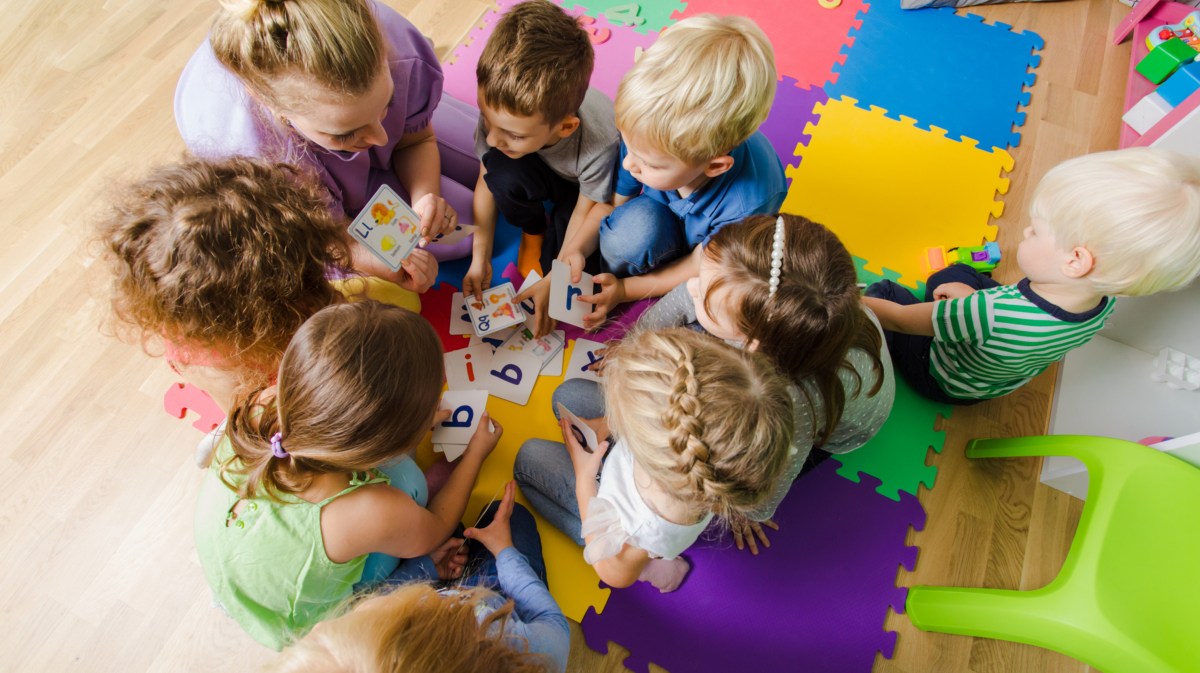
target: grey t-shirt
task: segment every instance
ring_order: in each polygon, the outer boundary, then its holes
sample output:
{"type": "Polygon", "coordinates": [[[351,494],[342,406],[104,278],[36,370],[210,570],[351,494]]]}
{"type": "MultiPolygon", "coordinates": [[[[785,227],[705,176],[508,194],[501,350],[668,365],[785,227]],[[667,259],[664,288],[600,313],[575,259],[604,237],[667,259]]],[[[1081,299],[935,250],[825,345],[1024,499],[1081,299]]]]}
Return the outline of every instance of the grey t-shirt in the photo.
{"type": "MultiPolygon", "coordinates": [[[[881,336],[880,360],[883,366],[883,381],[878,392],[871,397],[866,394],[876,383],[872,360],[868,352],[857,348],[849,350],[847,360],[855,372],[839,369],[839,378],[846,392],[846,399],[840,421],[822,450],[836,454],[847,453],[862,446],[876,434],[888,417],[895,398],[895,384],[892,364],[877,318],[864,304],[863,309],[881,336]]],[[[750,518],[759,522],[771,517],[801,471],[816,439],[825,412],[822,399],[814,382],[804,380],[804,392],[795,384],[789,385],[794,410],[795,432],[790,451],[788,468],[781,477],[772,495],[750,518]]],[[[671,290],[639,318],[636,328],[655,330],[676,326],[689,325],[696,322],[695,306],[685,282],[671,290]]],[[[731,345],[741,348],[743,343],[730,341],[731,345]]]]}
{"type": "MultiPolygon", "coordinates": [[[[613,102],[602,92],[590,87],[578,112],[580,126],[574,133],[556,143],[537,152],[551,170],[566,179],[579,184],[581,195],[600,203],[612,202],[614,184],[615,166],[619,152],[620,140],[615,124],[613,102]]],[[[477,156],[481,159],[490,148],[486,141],[487,132],[482,114],[475,130],[474,144],[477,156]]]]}

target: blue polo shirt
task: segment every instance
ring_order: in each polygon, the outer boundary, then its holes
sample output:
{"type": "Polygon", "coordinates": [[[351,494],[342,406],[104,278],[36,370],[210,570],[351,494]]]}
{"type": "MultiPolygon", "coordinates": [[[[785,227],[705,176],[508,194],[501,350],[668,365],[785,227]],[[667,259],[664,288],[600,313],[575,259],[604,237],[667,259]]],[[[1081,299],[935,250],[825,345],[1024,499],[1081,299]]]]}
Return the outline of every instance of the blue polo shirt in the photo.
{"type": "Polygon", "coordinates": [[[779,211],[788,191],[783,167],[772,145],[761,132],[756,132],[729,153],[735,162],[730,170],[704,185],[701,189],[685,198],[680,197],[677,191],[664,191],[647,188],[623,167],[623,160],[627,153],[626,145],[622,140],[617,173],[616,193],[626,196],[643,195],[667,205],[674,214],[682,220],[687,240],[691,247],[704,243],[724,225],[758,214],[773,214],[779,211]]]}

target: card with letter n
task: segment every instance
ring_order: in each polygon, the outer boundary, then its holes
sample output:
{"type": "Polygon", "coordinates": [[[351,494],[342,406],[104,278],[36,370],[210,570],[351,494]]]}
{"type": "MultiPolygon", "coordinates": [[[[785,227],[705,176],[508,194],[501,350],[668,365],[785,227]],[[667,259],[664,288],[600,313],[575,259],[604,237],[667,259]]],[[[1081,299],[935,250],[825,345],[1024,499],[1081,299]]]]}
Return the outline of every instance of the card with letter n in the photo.
{"type": "Polygon", "coordinates": [[[519,305],[514,302],[515,293],[511,281],[484,291],[481,302],[471,297],[466,298],[473,328],[477,335],[483,336],[512,325],[522,323],[526,320],[526,315],[519,305]]]}
{"type": "Polygon", "coordinates": [[[348,229],[352,237],[364,245],[391,270],[396,271],[401,268],[401,263],[417,245],[420,238],[419,217],[388,185],[383,184],[350,225],[348,229]]]}

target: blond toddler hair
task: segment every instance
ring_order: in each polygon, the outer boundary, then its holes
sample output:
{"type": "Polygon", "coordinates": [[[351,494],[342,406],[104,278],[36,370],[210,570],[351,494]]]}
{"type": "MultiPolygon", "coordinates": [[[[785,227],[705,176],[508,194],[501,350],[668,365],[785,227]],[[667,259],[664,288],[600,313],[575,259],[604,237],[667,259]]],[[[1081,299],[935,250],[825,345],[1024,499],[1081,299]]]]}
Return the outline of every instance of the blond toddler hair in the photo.
{"type": "Polygon", "coordinates": [[[622,79],[615,102],[616,125],[625,136],[633,136],[689,164],[697,165],[726,154],[749,138],[767,117],[775,94],[777,77],[772,46],[760,28],[747,17],[703,14],[675,23],[648,49],[622,79]]]}

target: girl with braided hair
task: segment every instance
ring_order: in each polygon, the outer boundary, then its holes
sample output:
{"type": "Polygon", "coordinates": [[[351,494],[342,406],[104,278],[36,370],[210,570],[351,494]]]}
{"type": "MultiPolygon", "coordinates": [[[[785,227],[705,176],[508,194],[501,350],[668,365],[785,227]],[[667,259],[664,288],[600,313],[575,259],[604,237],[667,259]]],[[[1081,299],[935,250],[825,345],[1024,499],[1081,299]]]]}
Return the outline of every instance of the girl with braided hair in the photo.
{"type": "Polygon", "coordinates": [[[564,444],[531,438],[521,447],[513,470],[516,480],[535,509],[584,548],[584,557],[609,586],[625,587],[637,580],[649,581],[663,592],[676,590],[691,566],[679,555],[697,539],[715,515],[727,520],[754,510],[770,497],[786,465],[794,427],[792,404],[787,382],[768,358],[748,350],[735,349],[711,337],[681,327],[654,332],[638,329],[608,350],[602,387],[590,381],[570,380],[556,391],[554,398],[595,430],[598,437],[612,437],[590,451],[581,444],[566,419],[561,420],[564,444]]]}
{"type": "Polygon", "coordinates": [[[678,325],[693,325],[738,347],[766,354],[790,380],[796,427],[787,467],[769,498],[746,518],[730,521],[738,549],[748,546],[757,555],[759,544],[770,546],[763,527],[779,528],[770,518],[803,469],[833,454],[845,453],[860,447],[875,435],[888,417],[894,400],[894,372],[877,318],[862,302],[853,259],[837,236],[827,228],[799,215],[753,216],[720,229],[704,247],[698,276],[672,290],[638,320],[638,328],[657,329],[678,325]],[[813,448],[823,450],[809,460],[813,448]]]}

